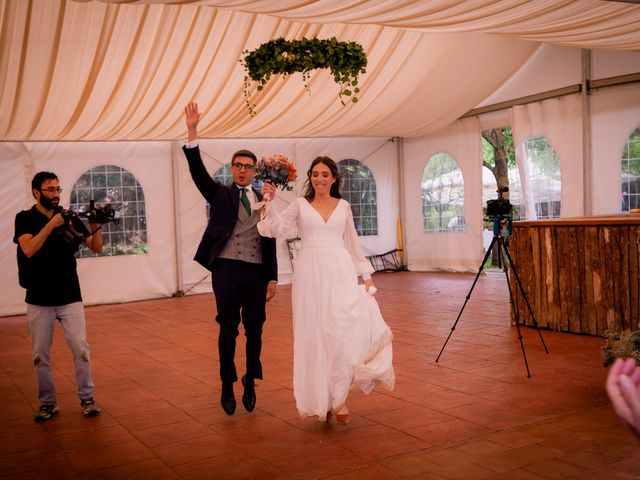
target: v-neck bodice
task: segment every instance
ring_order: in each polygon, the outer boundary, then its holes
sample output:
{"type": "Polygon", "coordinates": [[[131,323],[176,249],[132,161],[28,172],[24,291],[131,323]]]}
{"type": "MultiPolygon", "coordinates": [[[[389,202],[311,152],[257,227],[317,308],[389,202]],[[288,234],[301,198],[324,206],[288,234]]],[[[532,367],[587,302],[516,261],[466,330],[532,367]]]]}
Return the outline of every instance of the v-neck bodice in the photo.
{"type": "Polygon", "coordinates": [[[311,207],[317,214],[318,214],[325,224],[328,224],[332,217],[335,211],[337,210],[340,203],[340,199],[338,201],[326,219],[325,218],[320,211],[313,206],[312,203],[305,199],[304,200],[310,208],[311,207]]]}

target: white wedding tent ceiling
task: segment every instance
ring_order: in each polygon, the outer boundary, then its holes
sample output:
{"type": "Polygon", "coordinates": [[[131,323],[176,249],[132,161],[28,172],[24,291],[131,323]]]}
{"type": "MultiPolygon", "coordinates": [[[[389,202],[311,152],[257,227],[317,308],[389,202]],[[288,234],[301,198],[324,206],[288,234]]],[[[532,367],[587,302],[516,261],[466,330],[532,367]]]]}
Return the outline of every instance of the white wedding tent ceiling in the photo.
{"type": "Polygon", "coordinates": [[[200,134],[207,138],[250,137],[420,136],[440,129],[474,107],[507,81],[531,56],[542,42],[577,48],[640,51],[640,5],[602,0],[469,0],[465,1],[443,0],[283,0],[173,1],[0,0],[0,141],[148,140],[181,138],[185,132],[181,110],[188,100],[196,100],[204,112],[200,134]],[[280,36],[290,39],[306,37],[335,38],[362,43],[368,57],[367,73],[360,77],[360,102],[343,107],[337,98],[338,88],[327,71],[312,72],[309,96],[299,75],[272,79],[264,90],[253,95],[258,114],[250,118],[244,104],[242,53],[280,36]]]}

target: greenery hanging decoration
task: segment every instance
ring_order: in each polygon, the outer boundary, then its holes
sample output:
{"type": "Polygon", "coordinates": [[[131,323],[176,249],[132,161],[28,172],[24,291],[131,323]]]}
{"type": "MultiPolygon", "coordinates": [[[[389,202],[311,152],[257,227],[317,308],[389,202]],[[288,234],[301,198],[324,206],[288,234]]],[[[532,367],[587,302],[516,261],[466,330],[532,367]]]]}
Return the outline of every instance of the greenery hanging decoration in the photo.
{"type": "Polygon", "coordinates": [[[240,60],[246,72],[244,80],[244,88],[245,102],[251,116],[255,115],[255,105],[251,101],[250,94],[252,81],[258,82],[257,90],[261,91],[272,75],[277,74],[288,75],[298,72],[302,73],[305,89],[310,92],[308,82],[312,70],[324,68],[328,68],[340,87],[338,95],[343,106],[345,105],[345,97],[350,97],[353,104],[358,101],[357,95],[360,91],[358,87],[358,76],[366,72],[367,59],[363,47],[355,42],[342,42],[333,37],[329,39],[314,39],[286,40],[281,37],[262,44],[256,50],[243,52],[244,57],[240,60]]]}

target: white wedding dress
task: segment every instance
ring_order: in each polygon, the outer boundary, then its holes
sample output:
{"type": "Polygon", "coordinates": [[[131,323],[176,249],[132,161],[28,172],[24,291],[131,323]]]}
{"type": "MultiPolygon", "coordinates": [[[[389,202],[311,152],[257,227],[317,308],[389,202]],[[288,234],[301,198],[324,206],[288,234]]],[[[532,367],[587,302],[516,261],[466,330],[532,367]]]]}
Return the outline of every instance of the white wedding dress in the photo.
{"type": "Polygon", "coordinates": [[[301,238],[301,247],[295,261],[292,292],[294,347],[294,394],[300,417],[317,416],[323,422],[329,410],[339,411],[345,403],[349,390],[355,385],[368,394],[377,382],[393,390],[395,378],[392,362],[392,334],[382,317],[375,299],[366,292],[363,285],[358,285],[358,274],[368,279],[373,271],[371,264],[361,253],[349,203],[341,199],[327,221],[303,198],[298,198],[287,208],[278,214],[271,202],[267,204],[265,218],[257,225],[261,236],[280,237],[291,225],[296,224],[301,238]]]}

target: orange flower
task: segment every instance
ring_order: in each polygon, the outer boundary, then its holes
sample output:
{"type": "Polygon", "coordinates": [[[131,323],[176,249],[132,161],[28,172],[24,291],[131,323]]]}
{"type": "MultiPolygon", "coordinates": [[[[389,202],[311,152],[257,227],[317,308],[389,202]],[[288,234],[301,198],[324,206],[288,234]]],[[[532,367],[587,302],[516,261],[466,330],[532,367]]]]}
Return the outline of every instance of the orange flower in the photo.
{"type": "Polygon", "coordinates": [[[296,169],[293,163],[289,162],[286,156],[280,154],[276,154],[269,157],[263,156],[256,168],[256,180],[268,181],[284,190],[292,190],[294,185],[290,184],[297,178],[296,169]]]}

